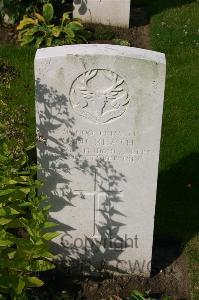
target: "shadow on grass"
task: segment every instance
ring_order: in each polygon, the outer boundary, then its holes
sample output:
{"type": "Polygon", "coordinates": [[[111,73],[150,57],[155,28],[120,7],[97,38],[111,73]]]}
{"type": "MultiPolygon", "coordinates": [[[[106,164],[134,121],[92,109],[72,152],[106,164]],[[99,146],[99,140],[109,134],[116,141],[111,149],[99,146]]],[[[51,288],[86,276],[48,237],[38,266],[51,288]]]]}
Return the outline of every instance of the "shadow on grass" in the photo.
{"type": "Polygon", "coordinates": [[[131,3],[131,4],[130,27],[135,25],[136,27],[143,26],[150,24],[150,18],[154,15],[160,13],[165,10],[178,7],[195,2],[194,0],[144,0],[136,0],[131,3]]]}
{"type": "Polygon", "coordinates": [[[157,273],[161,269],[165,268],[169,265],[181,254],[184,247],[191,238],[198,233],[199,229],[198,215],[199,205],[199,174],[198,170],[199,162],[199,153],[194,153],[181,160],[167,171],[163,172],[159,174],[157,194],[156,212],[155,223],[154,241],[152,265],[152,275],[157,273]]]}
{"type": "Polygon", "coordinates": [[[195,0],[134,0],[136,1],[132,1],[132,6],[135,7],[147,7],[150,13],[150,15],[153,15],[161,12],[162,11],[173,8],[178,7],[195,2],[195,0]]]}

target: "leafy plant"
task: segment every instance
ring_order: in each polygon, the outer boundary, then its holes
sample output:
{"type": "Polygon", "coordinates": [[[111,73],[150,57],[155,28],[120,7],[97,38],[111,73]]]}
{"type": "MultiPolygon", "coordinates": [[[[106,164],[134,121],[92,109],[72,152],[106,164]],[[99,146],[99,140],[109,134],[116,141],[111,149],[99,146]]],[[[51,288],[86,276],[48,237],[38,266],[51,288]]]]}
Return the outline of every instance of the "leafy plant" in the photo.
{"type": "Polygon", "coordinates": [[[69,13],[65,12],[62,17],[60,25],[51,24],[54,18],[54,10],[52,4],[46,3],[43,7],[43,15],[38,13],[34,13],[32,17],[24,16],[17,28],[19,32],[18,38],[20,42],[21,46],[32,44],[34,44],[37,48],[41,46],[49,46],[80,43],[83,42],[87,42],[87,38],[89,37],[89,33],[77,19],[71,20],[69,13]]]}
{"type": "Polygon", "coordinates": [[[117,38],[118,39],[114,39],[112,40],[113,44],[124,46],[130,46],[130,42],[127,40],[125,40],[117,38]]]}
{"type": "Polygon", "coordinates": [[[44,2],[41,0],[35,0],[37,1],[31,0],[27,1],[23,0],[0,0],[0,14],[5,23],[12,24],[13,24],[25,13],[27,13],[34,10],[34,7],[41,2],[44,2]]]}
{"type": "MultiPolygon", "coordinates": [[[[130,295],[129,298],[129,300],[158,300],[155,298],[151,298],[148,294],[150,293],[146,293],[146,295],[137,290],[133,290],[130,295]]],[[[172,299],[168,296],[165,296],[161,297],[161,300],[170,300],[172,299]]]]}
{"type": "Polygon", "coordinates": [[[13,24],[20,19],[23,15],[23,14],[30,13],[31,13],[36,9],[40,8],[46,1],[47,0],[28,0],[30,1],[24,0],[0,0],[0,14],[4,22],[8,24],[13,24]]]}
{"type": "MultiPolygon", "coordinates": [[[[24,14],[27,14],[32,13],[35,11],[39,11],[42,7],[43,4],[48,2],[48,0],[0,0],[0,16],[4,21],[6,23],[11,23],[13,24],[21,19],[24,14]]],[[[72,1],[70,0],[52,0],[53,4],[55,8],[55,15],[59,17],[65,11],[72,8],[72,1]]]]}
{"type": "Polygon", "coordinates": [[[146,299],[144,295],[144,294],[137,290],[133,290],[130,295],[129,299],[132,300],[145,300],[146,299]]]}
{"type": "Polygon", "coordinates": [[[38,195],[37,191],[42,185],[41,181],[36,179],[37,166],[31,163],[26,152],[34,147],[30,146],[23,151],[13,152],[13,149],[9,147],[8,138],[6,130],[6,124],[0,118],[0,141],[1,145],[0,152],[0,259],[0,299],[8,299],[18,300],[27,299],[25,292],[27,288],[34,287],[39,287],[44,284],[38,276],[36,276],[36,272],[44,271],[54,268],[52,261],[53,256],[48,249],[48,241],[57,236],[57,232],[48,232],[48,229],[56,225],[52,222],[48,222],[49,205],[46,204],[46,197],[43,195],[38,195]]]}

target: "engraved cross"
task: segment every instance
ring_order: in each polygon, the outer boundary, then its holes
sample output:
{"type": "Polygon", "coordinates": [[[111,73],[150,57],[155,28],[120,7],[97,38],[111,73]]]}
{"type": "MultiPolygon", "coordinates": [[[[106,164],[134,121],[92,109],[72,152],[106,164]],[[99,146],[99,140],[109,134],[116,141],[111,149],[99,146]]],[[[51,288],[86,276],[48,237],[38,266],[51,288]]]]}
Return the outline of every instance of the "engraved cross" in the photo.
{"type": "Polygon", "coordinates": [[[93,197],[94,205],[94,220],[93,237],[99,237],[97,233],[97,225],[99,225],[100,217],[100,207],[101,201],[100,203],[101,198],[106,196],[106,197],[112,194],[111,198],[113,198],[113,195],[116,195],[115,196],[122,193],[124,191],[120,190],[115,190],[111,189],[105,190],[107,189],[102,189],[99,184],[98,174],[97,169],[95,169],[94,178],[94,186],[92,191],[80,189],[72,191],[74,195],[78,195],[83,198],[85,198],[85,196],[91,196],[93,197]]]}

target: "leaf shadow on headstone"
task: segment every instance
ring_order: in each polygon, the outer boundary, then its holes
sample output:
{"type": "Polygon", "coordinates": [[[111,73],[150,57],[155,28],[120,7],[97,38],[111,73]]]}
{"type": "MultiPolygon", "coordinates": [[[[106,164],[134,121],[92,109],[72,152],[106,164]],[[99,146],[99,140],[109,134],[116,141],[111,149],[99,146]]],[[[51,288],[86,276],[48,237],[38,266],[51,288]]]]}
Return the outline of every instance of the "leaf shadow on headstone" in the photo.
{"type": "Polygon", "coordinates": [[[88,9],[87,6],[87,0],[74,0],[74,5],[79,5],[78,11],[80,15],[84,15],[86,14],[88,9]]]}
{"type": "MultiPolygon", "coordinates": [[[[120,184],[126,181],[125,176],[114,168],[110,161],[106,161],[102,158],[96,159],[95,163],[91,163],[79,153],[74,159],[74,168],[79,171],[80,176],[90,175],[103,196],[103,200],[99,209],[95,209],[100,215],[100,221],[95,225],[95,229],[94,237],[86,237],[81,246],[69,243],[73,233],[76,229],[69,224],[65,224],[52,218],[50,219],[59,225],[54,229],[65,233],[61,237],[61,242],[59,246],[57,243],[52,242],[52,248],[56,253],[60,254],[61,262],[65,262],[69,269],[79,272],[94,272],[107,271],[112,269],[120,273],[124,272],[120,264],[121,262],[117,260],[121,252],[128,247],[132,247],[132,243],[120,236],[120,228],[126,224],[121,222],[116,218],[121,215],[125,221],[125,216],[117,208],[117,204],[123,201],[121,194],[120,184]],[[115,261],[117,269],[109,265],[109,261],[115,261]],[[94,238],[96,234],[99,238],[94,238]]],[[[44,180],[44,187],[47,181],[47,187],[42,191],[47,195],[52,207],[51,212],[59,212],[65,207],[75,206],[73,202],[78,196],[80,201],[84,201],[85,193],[77,195],[71,187],[71,181],[67,179],[67,175],[72,171],[68,163],[70,156],[78,149],[78,145],[81,141],[81,137],[75,134],[73,130],[75,123],[74,118],[69,115],[67,105],[71,105],[65,95],[59,93],[54,89],[42,84],[36,79],[36,88],[37,102],[43,103],[43,109],[38,112],[39,123],[37,135],[41,136],[45,142],[39,141],[39,158],[38,163],[42,160],[42,166],[45,171],[42,176],[42,169],[40,175],[44,180]],[[63,141],[61,137],[54,138],[50,135],[61,128],[66,127],[69,134],[63,141]],[[59,192],[56,190],[59,184],[59,192]]],[[[65,217],[67,221],[67,214],[65,217]]]]}

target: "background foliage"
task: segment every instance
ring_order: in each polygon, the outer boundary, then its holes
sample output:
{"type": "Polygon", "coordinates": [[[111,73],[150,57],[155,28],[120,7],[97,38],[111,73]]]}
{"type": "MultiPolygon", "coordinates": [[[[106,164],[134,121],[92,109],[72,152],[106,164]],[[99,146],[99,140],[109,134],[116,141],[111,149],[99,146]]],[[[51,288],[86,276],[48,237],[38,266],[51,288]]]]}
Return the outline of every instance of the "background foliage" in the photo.
{"type": "Polygon", "coordinates": [[[45,3],[43,6],[43,15],[36,12],[29,17],[24,16],[17,28],[19,32],[18,36],[21,46],[33,44],[38,48],[41,46],[52,46],[69,44],[86,43],[90,35],[89,31],[85,29],[79,20],[71,19],[68,12],[63,13],[61,20],[57,24],[54,21],[54,6],[50,3],[45,3]]]}
{"type": "MultiPolygon", "coordinates": [[[[35,11],[40,11],[42,8],[43,4],[49,2],[49,1],[45,0],[0,0],[0,10],[2,18],[6,15],[9,16],[9,21],[12,23],[18,22],[23,16],[25,14],[29,14],[35,11]]],[[[50,1],[53,4],[55,10],[55,14],[56,18],[60,18],[64,11],[71,11],[72,9],[72,0],[54,0],[50,1]]]]}
{"type": "Polygon", "coordinates": [[[27,288],[34,287],[39,287],[44,284],[37,275],[41,271],[45,271],[54,268],[52,261],[53,256],[48,249],[48,241],[59,234],[55,232],[49,232],[48,229],[56,225],[52,222],[48,221],[48,214],[50,206],[46,202],[46,197],[43,195],[38,195],[37,190],[43,185],[40,181],[36,179],[37,167],[29,158],[28,153],[35,146],[29,146],[24,150],[25,137],[23,131],[23,121],[20,117],[20,110],[13,111],[2,101],[0,101],[0,142],[1,146],[0,151],[0,259],[0,295],[1,299],[13,299],[11,300],[27,299],[25,292],[27,288]]]}

